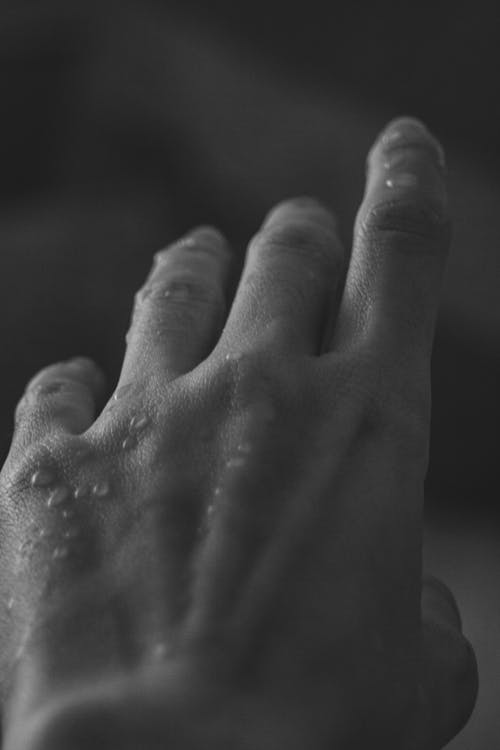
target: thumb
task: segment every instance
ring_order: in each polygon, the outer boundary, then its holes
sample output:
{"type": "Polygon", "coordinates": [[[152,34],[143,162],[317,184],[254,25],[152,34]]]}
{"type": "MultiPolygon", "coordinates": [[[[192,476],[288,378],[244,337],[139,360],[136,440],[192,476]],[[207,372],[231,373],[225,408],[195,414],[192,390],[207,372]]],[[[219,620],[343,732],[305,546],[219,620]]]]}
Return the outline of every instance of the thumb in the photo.
{"type": "Polygon", "coordinates": [[[476,659],[471,645],[462,633],[462,625],[459,610],[452,593],[443,582],[431,575],[424,575],[421,599],[422,623],[422,655],[420,679],[420,703],[413,741],[408,744],[412,749],[439,750],[465,726],[474,708],[478,691],[478,673],[476,659]]]}

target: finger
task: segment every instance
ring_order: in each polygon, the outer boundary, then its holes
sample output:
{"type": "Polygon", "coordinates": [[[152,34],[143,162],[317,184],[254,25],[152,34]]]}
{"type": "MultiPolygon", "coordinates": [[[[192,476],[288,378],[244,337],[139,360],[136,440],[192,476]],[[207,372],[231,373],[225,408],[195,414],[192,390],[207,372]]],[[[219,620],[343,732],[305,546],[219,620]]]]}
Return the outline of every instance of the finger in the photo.
{"type": "Polygon", "coordinates": [[[131,326],[127,336],[127,346],[119,386],[146,375],[164,382],[191,370],[207,356],[218,337],[225,321],[227,287],[231,256],[228,246],[223,236],[216,230],[210,227],[201,227],[156,255],[154,266],[145,284],[136,296],[136,305],[131,326]]]}
{"type": "Polygon", "coordinates": [[[413,355],[428,354],[432,344],[442,278],[450,240],[450,224],[448,216],[442,150],[435,139],[419,121],[409,118],[400,118],[390,123],[374,145],[368,157],[365,195],[356,219],[352,256],[331,349],[349,348],[363,342],[376,351],[397,351],[406,361],[413,355]]]}
{"type": "Polygon", "coordinates": [[[423,627],[422,632],[423,638],[420,712],[416,722],[417,726],[415,736],[419,736],[420,744],[414,742],[414,747],[441,748],[455,736],[466,724],[475,705],[478,689],[477,663],[471,646],[462,633],[460,613],[452,593],[439,579],[426,575],[423,582],[421,603],[423,627]]]}
{"type": "Polygon", "coordinates": [[[14,443],[26,445],[50,433],[65,432],[72,434],[81,434],[91,426],[96,416],[97,405],[103,398],[106,384],[104,374],[91,359],[80,357],[46,367],[30,380],[16,410],[16,425],[14,443]]]}
{"type": "Polygon", "coordinates": [[[267,217],[261,229],[250,243],[241,279],[219,346],[231,350],[236,342],[241,346],[264,340],[274,351],[312,354],[318,353],[321,346],[323,329],[338,288],[343,266],[343,250],[336,231],[336,222],[331,212],[314,200],[307,198],[301,198],[280,203],[267,217]]]}

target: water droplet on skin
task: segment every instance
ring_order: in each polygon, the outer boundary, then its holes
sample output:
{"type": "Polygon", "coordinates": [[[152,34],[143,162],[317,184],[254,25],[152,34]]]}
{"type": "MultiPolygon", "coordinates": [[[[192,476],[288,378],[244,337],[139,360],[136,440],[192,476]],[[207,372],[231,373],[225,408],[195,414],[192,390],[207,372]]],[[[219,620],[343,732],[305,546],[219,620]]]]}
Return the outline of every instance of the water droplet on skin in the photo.
{"type": "Polygon", "coordinates": [[[227,469],[228,468],[235,468],[244,466],[246,463],[246,459],[242,457],[234,457],[230,459],[226,462],[227,469]]]}
{"type": "Polygon", "coordinates": [[[63,531],[63,537],[66,539],[72,539],[76,538],[80,536],[81,532],[80,528],[77,526],[71,526],[63,531]]]}
{"type": "Polygon", "coordinates": [[[237,362],[241,360],[242,356],[241,354],[237,353],[235,354],[228,354],[225,356],[225,360],[228,361],[232,361],[237,362]]]}
{"type": "Polygon", "coordinates": [[[89,494],[89,487],[88,487],[84,485],[78,485],[74,490],[73,495],[76,500],[80,500],[81,499],[89,494]]]}
{"type": "Polygon", "coordinates": [[[414,188],[418,186],[418,178],[412,174],[402,173],[390,178],[385,181],[386,186],[390,188],[403,187],[410,188],[414,188]]]}
{"type": "Polygon", "coordinates": [[[12,611],[13,608],[15,603],[15,600],[13,596],[11,596],[8,600],[6,604],[7,609],[9,612],[12,611]]]}
{"type": "Polygon", "coordinates": [[[99,497],[103,497],[109,494],[110,489],[109,484],[106,480],[102,480],[94,485],[92,489],[92,495],[99,497]]]}
{"type": "Polygon", "coordinates": [[[217,496],[221,495],[222,493],[222,488],[218,486],[214,489],[214,495],[217,496]]]}
{"type": "Polygon", "coordinates": [[[53,559],[62,559],[66,558],[69,554],[69,548],[66,546],[57,546],[54,550],[52,554],[53,559]]]}
{"type": "Polygon", "coordinates": [[[399,140],[403,139],[403,133],[398,130],[393,130],[384,134],[382,138],[382,145],[386,146],[399,140]]]}
{"type": "Polygon", "coordinates": [[[252,452],[253,448],[252,444],[249,442],[242,442],[237,446],[237,450],[241,453],[248,454],[252,452]]]}
{"type": "Polygon", "coordinates": [[[168,286],[164,289],[163,296],[167,298],[171,296],[175,293],[177,300],[184,301],[189,301],[191,294],[191,286],[188,282],[174,281],[168,286]]]}
{"type": "MultiPolygon", "coordinates": [[[[77,514],[74,508],[67,508],[62,511],[62,514],[63,518],[68,519],[73,517],[77,514]]],[[[48,531],[47,534],[48,536],[48,531]]]]}
{"type": "Polygon", "coordinates": [[[113,397],[114,400],[117,400],[123,397],[129,392],[133,385],[133,383],[129,383],[124,385],[117,389],[113,397]]]}
{"type": "Polygon", "coordinates": [[[139,431],[143,429],[149,422],[149,417],[145,414],[138,414],[133,417],[130,421],[130,428],[135,431],[139,431]]]}
{"type": "Polygon", "coordinates": [[[133,448],[137,446],[137,440],[135,436],[133,435],[129,435],[123,440],[122,445],[122,449],[127,450],[133,448]]]}
{"type": "Polygon", "coordinates": [[[46,487],[52,484],[55,480],[55,475],[50,469],[41,468],[34,472],[31,478],[31,482],[32,486],[37,487],[46,487]]]}
{"type": "Polygon", "coordinates": [[[69,500],[71,496],[71,493],[68,487],[62,486],[52,491],[47,500],[47,507],[56,507],[69,500]]]}

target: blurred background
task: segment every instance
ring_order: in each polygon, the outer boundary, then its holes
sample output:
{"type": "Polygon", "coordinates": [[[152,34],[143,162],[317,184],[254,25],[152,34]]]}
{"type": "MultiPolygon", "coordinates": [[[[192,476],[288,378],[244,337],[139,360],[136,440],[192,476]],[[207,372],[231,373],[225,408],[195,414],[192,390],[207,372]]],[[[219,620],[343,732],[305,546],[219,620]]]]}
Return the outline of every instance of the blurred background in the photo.
{"type": "Polygon", "coordinates": [[[145,1],[3,0],[0,9],[0,276],[2,372],[0,395],[0,447],[4,459],[10,443],[13,411],[28,379],[43,365],[79,354],[93,357],[104,367],[112,387],[118,376],[134,293],[147,275],[153,252],[198,223],[211,223],[225,232],[242,260],[246,244],[273,203],[292,195],[315,194],[337,211],[346,245],[363,189],[364,160],[371,143],[388,119],[404,113],[422,118],[446,146],[454,222],[454,240],[445,283],[433,361],[433,416],[430,467],[426,485],[425,565],[453,588],[463,612],[464,630],[475,646],[481,674],[478,705],[466,729],[448,746],[453,750],[490,750],[500,744],[500,563],[498,426],[500,422],[500,163],[499,30],[495,3],[434,1],[431,6],[393,2],[378,4],[309,0],[306,5],[274,0],[243,2],[145,1]]]}

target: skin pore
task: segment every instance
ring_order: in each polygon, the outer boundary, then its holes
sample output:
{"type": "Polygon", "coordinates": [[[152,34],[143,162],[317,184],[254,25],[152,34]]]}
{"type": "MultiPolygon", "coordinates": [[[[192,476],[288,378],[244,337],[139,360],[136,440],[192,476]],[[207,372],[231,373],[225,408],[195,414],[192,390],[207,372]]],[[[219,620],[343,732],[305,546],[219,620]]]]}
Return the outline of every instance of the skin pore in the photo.
{"type": "Polygon", "coordinates": [[[389,124],[369,153],[366,189],[355,224],[352,253],[343,250],[332,212],[309,197],[286,201],[272,209],[249,245],[238,288],[230,306],[226,295],[233,256],[224,235],[212,227],[199,227],[157,255],[150,275],[136,296],[122,369],[111,397],[99,367],[85,357],[49,366],[32,378],[18,406],[11,450],[1,473],[0,590],[6,606],[0,622],[0,647],[4,750],[242,748],[246,750],[379,747],[410,750],[442,747],[468,721],[477,693],[477,668],[452,595],[442,583],[422,573],[422,511],[430,422],[430,360],[440,289],[450,237],[441,146],[418,121],[403,117],[389,124]]]}

